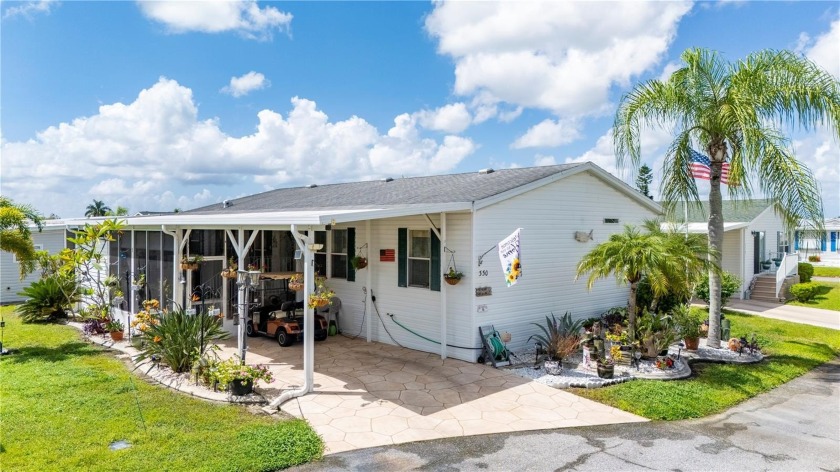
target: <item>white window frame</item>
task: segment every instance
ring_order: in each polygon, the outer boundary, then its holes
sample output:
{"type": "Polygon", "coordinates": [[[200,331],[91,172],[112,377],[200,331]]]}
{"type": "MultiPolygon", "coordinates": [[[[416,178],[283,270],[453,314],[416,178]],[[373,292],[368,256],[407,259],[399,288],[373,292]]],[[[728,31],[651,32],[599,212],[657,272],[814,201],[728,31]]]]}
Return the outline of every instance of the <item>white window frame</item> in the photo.
{"type": "MultiPolygon", "coordinates": [[[[43,244],[33,244],[35,251],[39,251],[43,250],[43,244]]],[[[18,255],[16,253],[12,253],[14,263],[19,263],[19,262],[16,256],[18,255]]]]}
{"type": "Polygon", "coordinates": [[[408,273],[406,275],[406,282],[408,287],[431,289],[431,239],[431,235],[428,229],[408,229],[407,234],[408,241],[407,242],[407,260],[406,269],[408,273]],[[429,278],[425,282],[425,284],[418,284],[412,283],[412,265],[413,261],[425,261],[428,265],[429,278]],[[428,241],[428,257],[417,257],[412,255],[413,244],[412,243],[413,233],[424,233],[425,237],[428,241]]]}
{"type": "Polygon", "coordinates": [[[329,238],[330,250],[328,257],[330,262],[330,267],[329,272],[331,278],[343,279],[347,280],[347,259],[348,255],[347,250],[349,249],[348,242],[348,229],[333,229],[329,238]],[[344,276],[336,276],[334,273],[336,266],[334,260],[334,256],[344,256],[344,276]],[[344,252],[336,252],[335,238],[336,232],[344,232],[344,238],[345,246],[344,252]]]}

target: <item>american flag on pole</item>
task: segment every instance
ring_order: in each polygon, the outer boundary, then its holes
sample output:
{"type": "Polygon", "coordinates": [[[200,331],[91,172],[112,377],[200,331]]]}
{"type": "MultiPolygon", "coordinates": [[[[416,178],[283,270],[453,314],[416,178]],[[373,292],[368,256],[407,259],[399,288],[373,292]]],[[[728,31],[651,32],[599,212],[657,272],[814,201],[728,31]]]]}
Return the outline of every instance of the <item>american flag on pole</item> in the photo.
{"type": "MultiPolygon", "coordinates": [[[[710,180],[711,172],[710,168],[711,164],[710,158],[691,149],[690,150],[691,161],[690,166],[691,174],[695,179],[710,180]]],[[[721,183],[729,185],[729,163],[724,162],[722,166],[721,175],[721,183]]]]}

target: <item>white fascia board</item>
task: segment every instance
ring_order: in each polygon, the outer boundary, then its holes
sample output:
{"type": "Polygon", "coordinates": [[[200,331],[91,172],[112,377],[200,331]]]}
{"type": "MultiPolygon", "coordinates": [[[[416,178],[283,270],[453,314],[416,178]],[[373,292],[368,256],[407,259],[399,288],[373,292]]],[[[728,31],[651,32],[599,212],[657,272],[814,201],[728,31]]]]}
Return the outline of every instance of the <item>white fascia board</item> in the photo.
{"type": "Polygon", "coordinates": [[[332,214],[323,215],[321,218],[321,224],[328,224],[332,221],[339,223],[389,218],[418,215],[430,213],[447,213],[465,211],[470,211],[472,208],[471,202],[450,202],[452,203],[429,204],[419,204],[377,209],[355,210],[332,214]]]}
{"type": "Polygon", "coordinates": [[[590,162],[584,162],[577,166],[530,183],[493,196],[475,202],[475,209],[477,210],[555,182],[562,179],[584,172],[589,172],[613,188],[629,197],[657,214],[662,214],[662,207],[652,200],[646,197],[616,177],[590,162]]]}
{"type": "MultiPolygon", "coordinates": [[[[696,222],[694,223],[688,223],[688,232],[695,234],[708,234],[708,223],[696,222]]],[[[672,230],[676,232],[686,232],[686,225],[679,223],[662,223],[660,227],[664,230],[672,230]]],[[[749,226],[749,223],[741,222],[734,223],[730,222],[731,223],[724,223],[724,232],[745,228],[749,226]]]]}

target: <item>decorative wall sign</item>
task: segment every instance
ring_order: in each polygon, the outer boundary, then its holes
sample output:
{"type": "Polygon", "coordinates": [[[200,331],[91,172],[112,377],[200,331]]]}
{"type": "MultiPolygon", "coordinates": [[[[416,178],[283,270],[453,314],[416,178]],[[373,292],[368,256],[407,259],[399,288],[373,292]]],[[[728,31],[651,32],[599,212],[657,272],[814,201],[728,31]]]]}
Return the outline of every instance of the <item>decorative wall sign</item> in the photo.
{"type": "Polygon", "coordinates": [[[393,249],[382,249],[379,251],[380,257],[380,261],[383,262],[394,262],[395,260],[395,250],[393,249]]]}
{"type": "Polygon", "coordinates": [[[475,296],[478,297],[487,296],[491,296],[492,294],[492,287],[488,286],[484,287],[476,287],[475,290],[475,296]]]}
{"type": "Polygon", "coordinates": [[[480,313],[486,312],[488,309],[488,305],[484,304],[480,304],[482,305],[477,305],[477,312],[480,313]]]}

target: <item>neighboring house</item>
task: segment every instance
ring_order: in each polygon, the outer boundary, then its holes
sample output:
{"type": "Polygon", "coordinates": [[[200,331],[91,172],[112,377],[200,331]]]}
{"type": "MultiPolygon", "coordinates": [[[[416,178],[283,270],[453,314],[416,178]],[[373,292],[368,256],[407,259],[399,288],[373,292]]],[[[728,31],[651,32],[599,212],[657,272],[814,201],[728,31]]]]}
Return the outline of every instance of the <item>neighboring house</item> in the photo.
{"type": "MultiPolygon", "coordinates": [[[[327,277],[327,284],[341,300],[340,329],[346,334],[471,361],[480,356],[478,327],[489,324],[513,334],[512,349],[534,345],[527,340],[548,315],[569,312],[576,318],[596,316],[612,306],[626,305],[628,289],[610,279],[598,281],[590,293],[584,280],[575,281],[575,267],[583,255],[628,224],[637,224],[660,214],[660,206],[592,163],[573,164],[423,177],[393,179],[278,189],[172,215],[127,217],[127,228],[110,247],[111,272],[126,280],[145,272],[147,283],[139,298],[160,298],[166,305],[191,303],[188,296],[197,286],[209,294],[203,301],[222,310],[226,329],[237,330],[233,313],[238,305],[236,282],[219,276],[231,258],[242,268],[254,263],[267,273],[254,298],[261,304],[303,295],[285,290],[283,277],[294,271],[312,271],[294,257],[299,249],[307,259],[314,250],[314,270],[327,277]],[[520,227],[522,275],[517,284],[507,287],[496,245],[520,227]],[[205,256],[199,270],[180,270],[177,263],[184,254],[205,256]],[[458,285],[447,285],[441,275],[452,266],[465,274],[458,285]],[[368,267],[357,271],[349,263],[356,254],[368,257],[368,267]],[[296,244],[294,231],[316,243],[296,244]],[[418,336],[397,325],[395,321],[431,340],[418,336]],[[448,347],[434,343],[443,339],[448,347]]],[[[140,301],[135,298],[132,312],[136,312],[140,301]]]]}
{"type": "MultiPolygon", "coordinates": [[[[0,304],[5,304],[22,302],[26,298],[17,294],[33,282],[39,280],[41,275],[37,269],[22,280],[20,278],[20,265],[13,254],[5,251],[0,251],[0,304]]],[[[47,221],[40,232],[35,225],[30,228],[33,242],[37,250],[46,250],[52,254],[58,253],[67,246],[67,235],[66,226],[62,223],[54,221],[47,221]]]]}
{"type": "Polygon", "coordinates": [[[832,252],[840,252],[840,217],[838,217],[824,220],[824,233],[816,235],[812,231],[808,232],[805,228],[798,228],[795,234],[794,243],[795,249],[807,253],[832,252]]]}
{"type": "MultiPolygon", "coordinates": [[[[768,272],[775,274],[777,266],[774,260],[784,259],[784,255],[792,253],[791,238],[769,200],[756,199],[736,201],[729,200],[723,201],[724,231],[722,262],[723,269],[737,276],[742,282],[741,288],[734,298],[744,298],[755,275],[768,272]],[[769,269],[765,268],[767,262],[771,263],[769,269]]],[[[692,233],[708,234],[708,202],[704,201],[701,208],[689,205],[687,213],[687,230],[692,233]]],[[[680,218],[682,202],[675,207],[675,223],[681,231],[685,227],[681,226],[684,218],[680,218]]]]}

